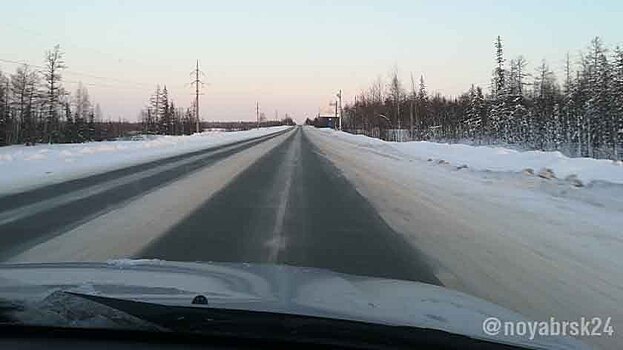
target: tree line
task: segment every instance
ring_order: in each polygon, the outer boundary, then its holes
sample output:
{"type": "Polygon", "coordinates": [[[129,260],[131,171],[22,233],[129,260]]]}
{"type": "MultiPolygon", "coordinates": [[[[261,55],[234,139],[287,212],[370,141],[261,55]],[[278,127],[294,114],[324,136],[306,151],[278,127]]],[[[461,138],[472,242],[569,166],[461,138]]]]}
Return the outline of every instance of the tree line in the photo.
{"type": "MultiPolygon", "coordinates": [[[[189,108],[185,108],[177,107],[170,97],[169,92],[165,84],[162,88],[158,84],[146,106],[140,113],[140,125],[142,134],[156,134],[175,135],[192,134],[196,129],[196,121],[194,110],[194,104],[189,108]]],[[[209,129],[246,130],[258,127],[267,127],[285,125],[295,125],[294,121],[287,115],[283,118],[279,120],[266,120],[264,113],[260,113],[260,122],[245,122],[241,121],[229,122],[213,121],[215,122],[200,121],[200,130],[209,129]]]]}
{"type": "MultiPolygon", "coordinates": [[[[92,102],[87,88],[80,82],[75,92],[71,93],[64,88],[62,73],[67,68],[64,58],[64,53],[57,44],[54,48],[45,52],[43,65],[20,64],[13,74],[8,75],[0,71],[0,146],[15,144],[32,145],[38,143],[78,143],[92,141],[110,140],[138,134],[182,135],[195,133],[198,125],[201,130],[212,125],[207,122],[197,123],[192,108],[182,108],[177,106],[171,98],[166,86],[162,88],[158,86],[148,102],[146,108],[141,111],[138,122],[130,122],[123,120],[104,120],[100,106],[92,102]]],[[[218,123],[214,125],[225,125],[240,129],[245,129],[278,125],[294,125],[290,117],[280,121],[270,121],[238,123],[218,123]]]]}
{"type": "Polygon", "coordinates": [[[357,96],[354,102],[345,106],[343,114],[343,128],[347,131],[390,139],[396,138],[397,131],[411,140],[430,140],[450,142],[465,142],[477,144],[502,144],[537,150],[557,150],[571,156],[621,159],[623,147],[623,49],[619,47],[610,50],[606,48],[599,37],[594,38],[586,51],[581,53],[578,62],[572,62],[570,55],[566,56],[564,77],[561,84],[543,59],[534,72],[527,72],[527,60],[522,56],[507,60],[504,55],[502,40],[498,35],[494,43],[495,53],[490,88],[486,93],[480,86],[472,85],[467,91],[454,98],[437,93],[429,95],[422,75],[417,83],[411,75],[410,89],[406,90],[395,71],[386,84],[380,78],[368,89],[357,96]]]}
{"type": "Polygon", "coordinates": [[[107,138],[109,133],[128,128],[125,122],[115,126],[102,121],[102,113],[99,105],[91,102],[87,88],[81,83],[72,95],[62,85],[62,71],[67,68],[64,60],[63,53],[58,45],[51,50],[46,51],[43,66],[33,66],[25,64],[18,66],[13,74],[7,75],[0,71],[0,145],[20,144],[81,142],[107,138]]]}
{"type": "Polygon", "coordinates": [[[166,85],[161,89],[159,84],[150,99],[147,107],[140,112],[141,128],[142,132],[148,134],[157,134],[176,135],[191,134],[196,131],[196,119],[191,108],[178,108],[170,98],[166,85]]]}

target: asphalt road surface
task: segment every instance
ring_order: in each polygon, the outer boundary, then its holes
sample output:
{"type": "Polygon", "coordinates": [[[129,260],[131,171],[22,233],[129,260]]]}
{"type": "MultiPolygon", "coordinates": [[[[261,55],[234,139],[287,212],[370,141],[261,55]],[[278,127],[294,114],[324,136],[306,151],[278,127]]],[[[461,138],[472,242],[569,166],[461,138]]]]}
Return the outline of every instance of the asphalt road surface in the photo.
{"type": "MultiPolygon", "coordinates": [[[[154,258],[179,261],[213,261],[271,263],[323,268],[345,273],[410,280],[440,284],[418,251],[392,230],[337,169],[322,156],[299,127],[284,136],[284,141],[266,153],[218,192],[210,196],[196,209],[129,258],[154,258]]],[[[166,187],[183,177],[258,144],[279,136],[271,135],[247,141],[157,161],[87,178],[46,187],[25,193],[0,198],[0,259],[4,260],[29,249],[159,188],[166,187]]]]}

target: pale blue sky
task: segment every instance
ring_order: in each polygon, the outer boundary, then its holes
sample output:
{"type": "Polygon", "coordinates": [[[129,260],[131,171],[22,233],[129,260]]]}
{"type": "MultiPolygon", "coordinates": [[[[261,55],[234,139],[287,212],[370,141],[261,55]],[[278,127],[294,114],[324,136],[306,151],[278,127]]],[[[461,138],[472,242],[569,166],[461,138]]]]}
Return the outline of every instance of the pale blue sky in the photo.
{"type": "MultiPolygon", "coordinates": [[[[305,114],[313,115],[331,99],[335,90],[342,88],[347,101],[381,75],[384,79],[397,66],[406,87],[410,71],[417,76],[423,74],[431,90],[454,96],[474,83],[487,87],[493,62],[493,40],[498,34],[503,37],[508,58],[523,54],[533,68],[545,58],[554,70],[560,71],[566,51],[575,56],[596,35],[602,36],[608,46],[623,44],[623,1],[380,1],[111,1],[24,1],[2,0],[0,15],[1,59],[13,60],[41,64],[44,50],[58,43],[64,48],[69,69],[65,75],[67,88],[74,90],[77,79],[92,84],[89,89],[94,99],[100,102],[107,116],[134,119],[157,83],[166,84],[179,105],[189,106],[192,91],[187,84],[195,59],[199,59],[208,81],[202,103],[205,119],[253,119],[256,99],[269,117],[288,112],[301,120],[305,114]],[[130,81],[126,84],[119,81],[98,79],[73,73],[78,72],[130,81]]],[[[0,70],[12,72],[16,65],[0,62],[0,70]]]]}

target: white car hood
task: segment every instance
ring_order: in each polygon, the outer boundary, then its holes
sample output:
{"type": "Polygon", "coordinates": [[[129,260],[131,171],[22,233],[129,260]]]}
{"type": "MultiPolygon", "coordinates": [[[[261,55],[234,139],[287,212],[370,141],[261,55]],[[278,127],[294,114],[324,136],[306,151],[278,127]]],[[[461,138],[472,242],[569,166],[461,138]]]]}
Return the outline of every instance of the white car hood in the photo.
{"type": "Polygon", "coordinates": [[[189,263],[154,260],[114,260],[104,263],[0,264],[0,299],[33,302],[43,300],[53,292],[66,291],[163,304],[191,306],[191,299],[200,294],[207,297],[209,307],[263,311],[343,319],[389,325],[411,326],[434,329],[502,343],[547,349],[586,349],[586,345],[570,337],[537,337],[532,340],[522,337],[489,336],[482,331],[482,322],[489,317],[496,317],[503,321],[529,321],[521,315],[488,302],[450,289],[416,282],[348,275],[320,269],[277,265],[234,263],[189,263]]]}

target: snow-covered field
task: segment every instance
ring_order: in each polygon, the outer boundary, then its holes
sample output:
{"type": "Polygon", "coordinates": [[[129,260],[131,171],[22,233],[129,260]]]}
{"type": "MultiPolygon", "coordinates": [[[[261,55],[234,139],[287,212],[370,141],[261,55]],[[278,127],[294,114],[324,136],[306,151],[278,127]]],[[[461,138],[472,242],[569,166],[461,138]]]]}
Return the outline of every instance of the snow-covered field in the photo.
{"type": "Polygon", "coordinates": [[[34,146],[24,146],[20,145],[0,147],[0,194],[13,193],[22,191],[36,187],[82,177],[181,154],[249,139],[277,132],[289,128],[288,126],[282,126],[231,132],[210,131],[188,136],[156,136],[137,141],[116,141],[94,142],[79,144],[42,144],[34,146]]]}
{"type": "MultiPolygon", "coordinates": [[[[554,317],[559,320],[577,320],[581,317],[611,317],[616,334],[623,329],[623,200],[623,165],[609,161],[566,158],[556,153],[520,152],[491,147],[477,147],[416,142],[399,144],[328,130],[306,129],[306,133],[322,154],[332,161],[378,211],[387,223],[427,257],[444,285],[488,300],[540,321],[554,317]],[[541,168],[550,168],[558,178],[542,178],[536,175],[541,168]],[[574,174],[585,183],[584,187],[563,179],[574,174]],[[527,168],[534,168],[535,175],[522,171],[527,168]]],[[[621,334],[610,337],[583,338],[590,344],[612,349],[623,342],[621,334]]]]}

